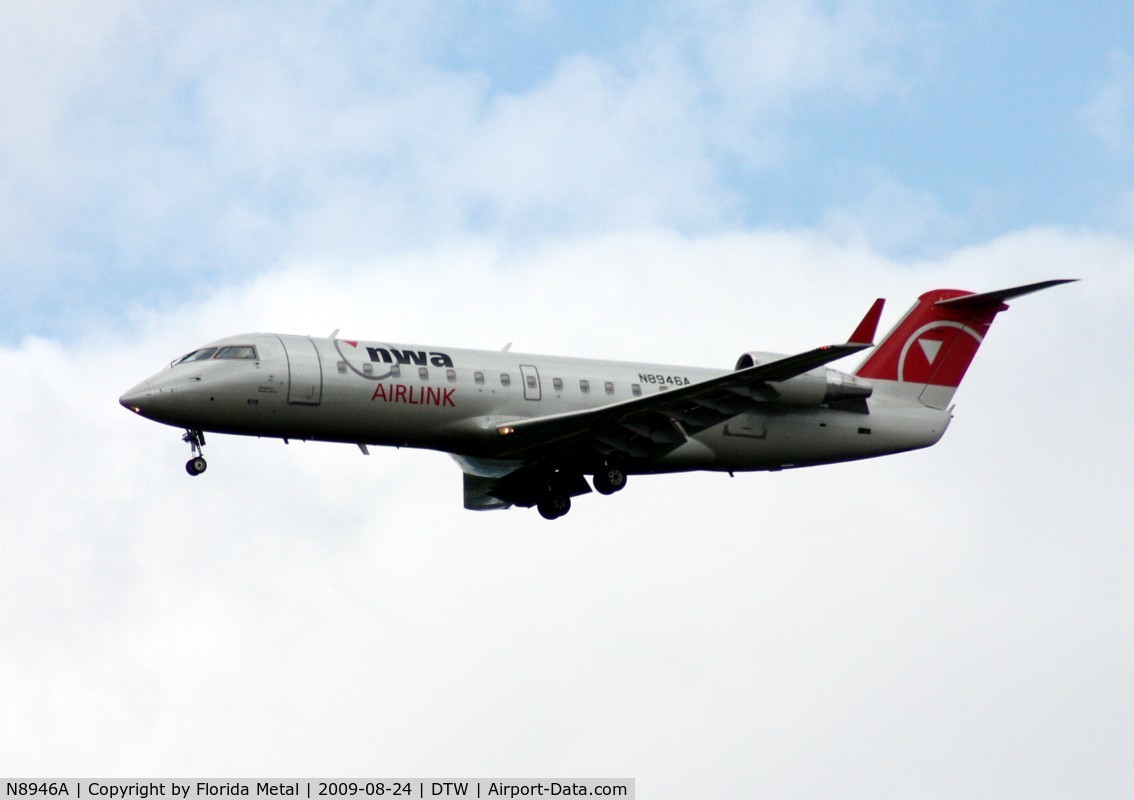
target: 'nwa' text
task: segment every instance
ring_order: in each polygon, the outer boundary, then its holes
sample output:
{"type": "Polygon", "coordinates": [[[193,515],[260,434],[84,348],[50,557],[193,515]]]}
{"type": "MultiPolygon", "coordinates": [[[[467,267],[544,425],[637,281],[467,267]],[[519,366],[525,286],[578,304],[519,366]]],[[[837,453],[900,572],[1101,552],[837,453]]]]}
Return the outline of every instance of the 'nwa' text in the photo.
{"type": "Polygon", "coordinates": [[[454,367],[453,361],[449,355],[441,352],[431,352],[407,350],[402,351],[391,347],[389,348],[367,347],[366,349],[372,362],[380,363],[424,366],[428,363],[436,367],[454,367]]]}

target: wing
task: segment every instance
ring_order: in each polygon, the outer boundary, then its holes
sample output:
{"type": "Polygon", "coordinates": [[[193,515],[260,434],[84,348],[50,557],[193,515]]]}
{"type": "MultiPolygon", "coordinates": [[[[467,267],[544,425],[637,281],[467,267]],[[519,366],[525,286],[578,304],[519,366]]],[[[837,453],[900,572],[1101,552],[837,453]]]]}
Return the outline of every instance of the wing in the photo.
{"type": "MultiPolygon", "coordinates": [[[[507,439],[498,453],[502,458],[525,459],[536,451],[568,441],[591,439],[629,444],[637,438],[655,444],[679,444],[687,438],[685,434],[697,432],[751,409],[754,402],[767,401],[775,390],[769,384],[783,381],[872,346],[868,344],[847,344],[827,346],[666,391],[597,408],[514,421],[497,425],[497,433],[507,439]]],[[[627,451],[636,456],[635,447],[626,446],[627,451]]]]}
{"type": "Polygon", "coordinates": [[[500,438],[492,459],[456,457],[465,473],[465,507],[482,509],[501,507],[509,504],[530,505],[528,498],[547,482],[549,473],[557,472],[561,488],[575,495],[590,491],[581,475],[562,471],[565,465],[595,463],[614,457],[624,461],[657,458],[685,443],[691,435],[752,409],[758,402],[774,401],[777,393],[774,385],[871,346],[884,301],[877,300],[846,344],[829,345],[731,372],[696,383],[596,408],[507,422],[495,426],[500,438]],[[570,487],[562,487],[562,480],[569,479],[570,487]]]}

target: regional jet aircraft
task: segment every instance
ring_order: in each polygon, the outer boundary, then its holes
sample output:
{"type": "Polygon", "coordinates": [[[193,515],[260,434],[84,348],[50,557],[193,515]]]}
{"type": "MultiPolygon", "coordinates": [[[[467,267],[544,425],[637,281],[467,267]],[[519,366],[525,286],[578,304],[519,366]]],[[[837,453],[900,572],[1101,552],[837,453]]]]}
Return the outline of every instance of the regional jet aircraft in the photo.
{"type": "Polygon", "coordinates": [[[695,470],[736,471],[778,470],[868,458],[932,446],[942,437],[952,416],[952,397],[996,315],[1007,308],[1004,301],[1069,281],[1053,280],[982,294],[945,289],[926,292],[852,373],[824,365],[872,346],[884,301],[877,299],[846,342],[792,355],[746,352],[731,371],[633,362],[603,361],[350,339],[260,333],[224,338],[193,351],[121,396],[120,404],[144,417],[183,429],[193,456],[185,466],[191,476],[205,472],[205,432],[356,444],[365,455],[372,445],[426,448],[450,453],[464,471],[464,506],[476,510],[534,506],[549,520],[568,513],[572,498],[594,490],[607,495],[625,488],[627,476],[695,470]]]}

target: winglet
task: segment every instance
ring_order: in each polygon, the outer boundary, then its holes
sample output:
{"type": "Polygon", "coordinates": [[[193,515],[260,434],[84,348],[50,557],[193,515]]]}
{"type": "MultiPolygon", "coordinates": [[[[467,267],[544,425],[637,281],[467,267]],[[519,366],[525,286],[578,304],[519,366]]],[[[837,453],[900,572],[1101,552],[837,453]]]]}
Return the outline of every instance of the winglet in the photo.
{"type": "Polygon", "coordinates": [[[858,344],[872,346],[885,301],[883,298],[877,298],[848,340],[846,344],[858,344]]]}

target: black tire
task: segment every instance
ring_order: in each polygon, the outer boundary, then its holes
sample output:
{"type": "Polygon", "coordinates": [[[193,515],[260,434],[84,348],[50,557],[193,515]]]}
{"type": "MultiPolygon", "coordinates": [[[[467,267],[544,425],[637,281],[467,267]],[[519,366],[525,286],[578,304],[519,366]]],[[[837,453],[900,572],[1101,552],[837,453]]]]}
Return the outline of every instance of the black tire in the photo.
{"type": "Polygon", "coordinates": [[[207,467],[207,463],[203,457],[198,456],[191,459],[186,463],[185,467],[188,474],[192,476],[196,476],[199,475],[205,471],[207,467]]]}
{"type": "Polygon", "coordinates": [[[547,496],[536,505],[539,512],[545,519],[552,520],[563,516],[568,513],[571,507],[571,500],[569,496],[562,494],[554,493],[547,496]]]}
{"type": "Polygon", "coordinates": [[[593,479],[593,483],[595,490],[604,495],[609,495],[621,490],[626,485],[627,479],[626,475],[621,469],[612,466],[608,466],[595,473],[593,479]]]}

